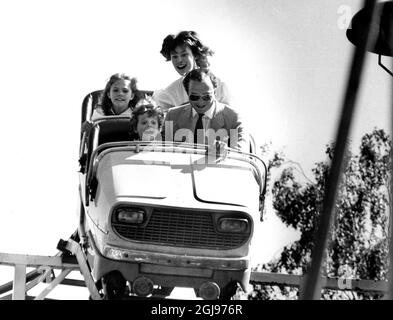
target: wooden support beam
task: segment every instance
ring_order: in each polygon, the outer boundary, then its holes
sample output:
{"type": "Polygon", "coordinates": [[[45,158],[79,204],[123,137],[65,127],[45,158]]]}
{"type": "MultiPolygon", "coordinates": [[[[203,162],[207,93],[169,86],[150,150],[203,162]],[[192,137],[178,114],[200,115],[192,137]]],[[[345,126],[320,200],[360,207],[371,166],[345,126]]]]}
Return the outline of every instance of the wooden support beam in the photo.
{"type": "Polygon", "coordinates": [[[26,265],[22,264],[16,264],[14,268],[15,272],[14,275],[13,288],[13,292],[12,299],[15,300],[25,300],[26,274],[26,265]]]}
{"type": "Polygon", "coordinates": [[[49,293],[59,284],[62,282],[71,271],[72,270],[66,269],[68,270],[64,270],[41,292],[34,300],[44,300],[49,293]]]}
{"type": "Polygon", "coordinates": [[[80,245],[71,239],[69,239],[67,243],[66,248],[68,250],[76,256],[79,265],[80,271],[82,274],[84,278],[87,287],[90,293],[90,295],[93,300],[101,300],[102,298],[98,291],[91,273],[87,264],[87,258],[84,253],[81,249],[80,245]]]}
{"type": "Polygon", "coordinates": [[[50,275],[52,271],[52,269],[48,268],[45,269],[47,270],[43,270],[42,274],[39,276],[28,282],[27,281],[26,288],[26,292],[30,290],[45,280],[46,280],[49,284],[50,281],[47,281],[48,277],[49,277],[50,280],[50,275]]]}
{"type": "Polygon", "coordinates": [[[75,270],[79,269],[78,263],[64,263],[61,256],[50,256],[30,255],[20,254],[0,253],[0,265],[5,265],[14,266],[18,264],[21,264],[32,267],[36,267],[47,266],[52,268],[61,269],[65,268],[75,270]]]}

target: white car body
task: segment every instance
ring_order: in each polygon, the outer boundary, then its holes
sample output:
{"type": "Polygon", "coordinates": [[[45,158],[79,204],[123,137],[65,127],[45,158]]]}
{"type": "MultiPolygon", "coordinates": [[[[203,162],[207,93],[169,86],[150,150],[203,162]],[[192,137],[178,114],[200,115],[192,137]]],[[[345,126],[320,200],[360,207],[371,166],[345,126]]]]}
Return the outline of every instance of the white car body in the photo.
{"type": "MultiPolygon", "coordinates": [[[[227,286],[236,282],[246,291],[248,287],[250,272],[250,250],[254,227],[260,220],[266,181],[266,168],[262,160],[251,154],[244,154],[230,149],[224,157],[214,154],[209,154],[207,146],[162,142],[108,142],[101,145],[97,140],[97,128],[108,122],[126,123],[124,119],[108,119],[94,123],[91,130],[82,137],[80,185],[81,204],[81,234],[86,240],[93,276],[97,280],[112,272],[120,273],[128,284],[139,283],[135,290],[140,295],[151,294],[151,287],[144,294],[146,287],[156,286],[165,288],[190,287],[200,291],[208,283],[218,290],[212,296],[221,296],[227,286]],[[141,219],[138,223],[128,222],[135,217],[141,219]]],[[[116,129],[122,127],[115,124],[116,129]]]]}

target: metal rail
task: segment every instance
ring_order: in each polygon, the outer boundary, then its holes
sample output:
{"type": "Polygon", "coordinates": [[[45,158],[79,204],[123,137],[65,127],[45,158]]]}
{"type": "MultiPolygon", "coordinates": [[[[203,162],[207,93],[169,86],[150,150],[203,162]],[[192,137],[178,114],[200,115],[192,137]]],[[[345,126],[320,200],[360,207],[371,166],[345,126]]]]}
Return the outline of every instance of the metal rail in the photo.
{"type": "MultiPolygon", "coordinates": [[[[14,281],[17,285],[13,289],[12,282],[8,283],[0,287],[0,295],[4,294],[14,289],[12,295],[3,296],[0,300],[17,299],[21,300],[28,299],[40,300],[47,299],[48,294],[52,291],[59,285],[67,285],[87,288],[86,281],[71,279],[66,278],[72,270],[77,270],[76,265],[69,265],[72,267],[64,270],[56,277],[50,276],[51,268],[41,266],[43,273],[38,273],[34,270],[30,276],[26,275],[26,287],[23,291],[23,271],[19,275],[17,271],[14,281]],[[45,281],[50,284],[44,290],[35,297],[24,294],[38,284],[45,281]],[[34,279],[32,275],[36,276],[34,279]]],[[[325,289],[353,291],[362,291],[379,293],[383,294],[386,293],[389,285],[387,281],[362,280],[358,279],[342,278],[335,278],[321,277],[321,287],[325,289]]],[[[299,296],[301,295],[302,285],[305,276],[264,272],[257,272],[255,271],[251,273],[250,281],[259,283],[265,285],[275,286],[275,285],[299,288],[299,296]]],[[[14,265],[11,261],[15,256],[15,263],[25,262],[23,255],[19,255],[7,254],[7,265],[14,265]]],[[[35,263],[41,259],[41,256],[29,256],[34,259],[35,263]]],[[[45,257],[45,262],[51,264],[50,257],[45,257]]],[[[53,266],[60,267],[56,261],[53,266]]],[[[21,272],[24,269],[22,265],[21,272]]]]}
{"type": "MultiPolygon", "coordinates": [[[[84,286],[88,288],[91,298],[97,300],[102,299],[96,287],[87,264],[87,259],[82,250],[79,244],[71,239],[67,241],[60,240],[59,245],[63,251],[72,255],[64,254],[60,252],[54,256],[28,255],[18,254],[0,253],[0,265],[14,266],[14,280],[0,286],[0,295],[5,294],[12,290],[12,294],[11,298],[14,300],[22,300],[34,298],[26,295],[26,292],[43,282],[50,283],[34,300],[45,300],[47,296],[57,285],[62,284],[77,286],[84,286]],[[65,278],[73,271],[80,271],[85,281],[65,278]],[[26,267],[36,267],[36,269],[26,274],[26,267]],[[53,269],[60,269],[61,271],[59,275],[55,277],[53,269]]],[[[10,295],[0,298],[0,300],[10,299],[10,295]]]]}
{"type": "MultiPolygon", "coordinates": [[[[375,292],[385,294],[388,288],[388,282],[386,281],[365,280],[361,279],[338,278],[321,277],[321,288],[327,289],[338,290],[360,291],[375,292]]],[[[266,285],[281,285],[299,288],[299,296],[302,296],[302,285],[304,282],[304,276],[296,275],[261,272],[251,272],[250,281],[254,281],[266,285]]]]}

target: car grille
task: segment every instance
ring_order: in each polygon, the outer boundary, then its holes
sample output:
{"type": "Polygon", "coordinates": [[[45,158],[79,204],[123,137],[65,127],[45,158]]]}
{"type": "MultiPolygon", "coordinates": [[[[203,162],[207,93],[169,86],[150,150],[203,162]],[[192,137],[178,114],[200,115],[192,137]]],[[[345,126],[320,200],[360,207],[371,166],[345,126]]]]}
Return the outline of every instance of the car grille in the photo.
{"type": "Polygon", "coordinates": [[[213,249],[224,250],[237,248],[247,241],[250,234],[222,233],[216,233],[211,213],[202,212],[189,212],[170,210],[154,209],[147,225],[141,227],[112,221],[112,227],[119,235],[127,239],[132,240],[155,244],[176,246],[194,248],[213,249]]]}

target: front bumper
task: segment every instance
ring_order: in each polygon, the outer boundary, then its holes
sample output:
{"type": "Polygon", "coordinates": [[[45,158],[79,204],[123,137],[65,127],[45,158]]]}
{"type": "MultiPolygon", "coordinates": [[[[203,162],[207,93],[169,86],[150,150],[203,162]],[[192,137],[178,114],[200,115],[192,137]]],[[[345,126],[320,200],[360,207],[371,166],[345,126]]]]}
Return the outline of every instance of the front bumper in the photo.
{"type": "Polygon", "coordinates": [[[198,288],[207,281],[211,281],[215,282],[222,288],[231,281],[238,281],[245,292],[250,289],[248,287],[250,278],[249,257],[236,258],[206,257],[166,254],[162,253],[121,249],[117,247],[106,245],[102,253],[97,248],[92,238],[90,238],[91,249],[93,249],[89,258],[90,262],[93,267],[93,277],[97,280],[109,272],[116,271],[120,272],[126,280],[132,282],[138,277],[143,276],[150,278],[155,284],[167,287],[189,287],[198,288]]]}
{"type": "Polygon", "coordinates": [[[184,255],[175,255],[162,253],[132,250],[114,247],[115,246],[105,246],[103,254],[107,258],[124,262],[143,263],[153,264],[165,266],[199,268],[221,270],[241,270],[248,269],[249,265],[249,257],[235,258],[211,257],[190,256],[184,255]]]}

